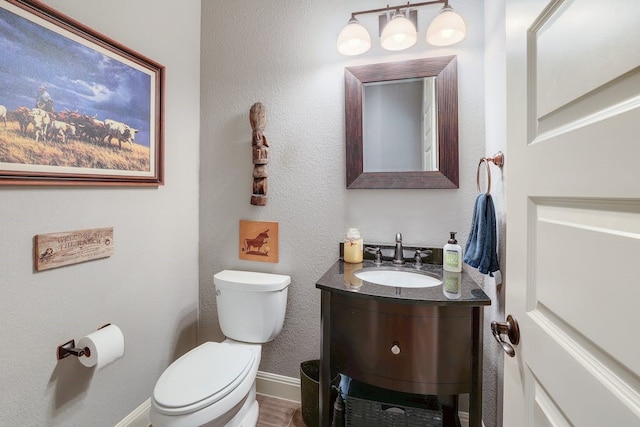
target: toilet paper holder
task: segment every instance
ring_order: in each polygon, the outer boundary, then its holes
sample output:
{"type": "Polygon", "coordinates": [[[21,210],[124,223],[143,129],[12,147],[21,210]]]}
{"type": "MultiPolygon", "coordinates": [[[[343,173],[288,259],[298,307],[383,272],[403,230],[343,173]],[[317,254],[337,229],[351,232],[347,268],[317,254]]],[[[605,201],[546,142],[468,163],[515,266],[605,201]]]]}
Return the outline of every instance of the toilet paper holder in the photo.
{"type": "MultiPolygon", "coordinates": [[[[89,357],[91,353],[89,348],[76,348],[74,339],[73,339],[57,347],[57,359],[60,360],[67,357],[72,355],[78,357],[84,356],[89,357]]],[[[98,328],[98,330],[102,329],[110,325],[112,325],[108,323],[98,328]]]]}
{"type": "Polygon", "coordinates": [[[76,348],[74,338],[66,343],[58,346],[57,351],[57,359],[60,360],[69,356],[72,355],[77,357],[88,356],[90,355],[90,350],[87,348],[76,348]]]}

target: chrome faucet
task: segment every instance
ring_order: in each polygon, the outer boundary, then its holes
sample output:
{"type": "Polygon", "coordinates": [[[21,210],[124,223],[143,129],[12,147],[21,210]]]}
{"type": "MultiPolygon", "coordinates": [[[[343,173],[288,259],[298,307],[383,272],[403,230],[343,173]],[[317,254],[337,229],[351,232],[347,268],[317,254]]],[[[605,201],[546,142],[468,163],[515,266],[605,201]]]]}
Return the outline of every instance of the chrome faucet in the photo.
{"type": "Polygon", "coordinates": [[[404,257],[403,255],[402,234],[397,232],[396,236],[395,240],[396,240],[395,252],[393,260],[393,264],[398,265],[404,265],[405,263],[404,257]]]}

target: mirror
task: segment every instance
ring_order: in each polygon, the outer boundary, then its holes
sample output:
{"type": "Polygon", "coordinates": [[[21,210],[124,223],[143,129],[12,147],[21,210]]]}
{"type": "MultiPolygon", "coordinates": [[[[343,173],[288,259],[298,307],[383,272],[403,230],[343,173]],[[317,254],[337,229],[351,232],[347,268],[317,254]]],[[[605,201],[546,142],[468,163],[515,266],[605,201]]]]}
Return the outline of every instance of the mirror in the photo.
{"type": "Polygon", "coordinates": [[[435,94],[435,77],[429,77],[394,81],[363,83],[362,105],[363,123],[363,172],[438,171],[437,130],[434,125],[437,121],[437,102],[435,94]]]}
{"type": "Polygon", "coordinates": [[[346,168],[348,189],[382,188],[459,188],[458,159],[457,76],[456,56],[448,56],[351,67],[345,69],[346,168]]]}

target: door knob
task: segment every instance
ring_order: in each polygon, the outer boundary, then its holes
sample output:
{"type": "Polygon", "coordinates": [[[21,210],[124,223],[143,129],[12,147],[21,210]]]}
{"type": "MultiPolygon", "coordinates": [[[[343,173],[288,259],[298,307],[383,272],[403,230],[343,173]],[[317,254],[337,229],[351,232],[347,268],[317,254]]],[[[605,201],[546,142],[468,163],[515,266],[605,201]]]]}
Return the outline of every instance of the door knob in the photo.
{"type": "Polygon", "coordinates": [[[491,324],[491,329],[494,337],[498,343],[500,343],[505,353],[511,357],[515,357],[515,350],[511,344],[516,345],[519,343],[520,337],[520,333],[518,323],[512,315],[508,315],[506,321],[507,322],[499,322],[493,321],[491,324]],[[509,338],[510,344],[503,340],[502,335],[504,334],[509,338]]]}

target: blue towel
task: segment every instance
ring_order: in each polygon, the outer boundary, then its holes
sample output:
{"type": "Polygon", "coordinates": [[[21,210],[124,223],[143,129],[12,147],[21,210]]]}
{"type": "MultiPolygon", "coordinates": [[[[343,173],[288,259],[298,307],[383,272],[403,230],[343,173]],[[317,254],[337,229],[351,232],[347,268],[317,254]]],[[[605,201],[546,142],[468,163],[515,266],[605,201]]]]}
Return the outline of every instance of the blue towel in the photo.
{"type": "Polygon", "coordinates": [[[489,273],[492,277],[494,272],[499,270],[499,265],[497,253],[497,239],[495,209],[491,195],[483,193],[478,195],[475,202],[471,227],[468,240],[465,248],[465,252],[463,260],[466,264],[478,269],[480,273],[485,274],[489,273]]]}

